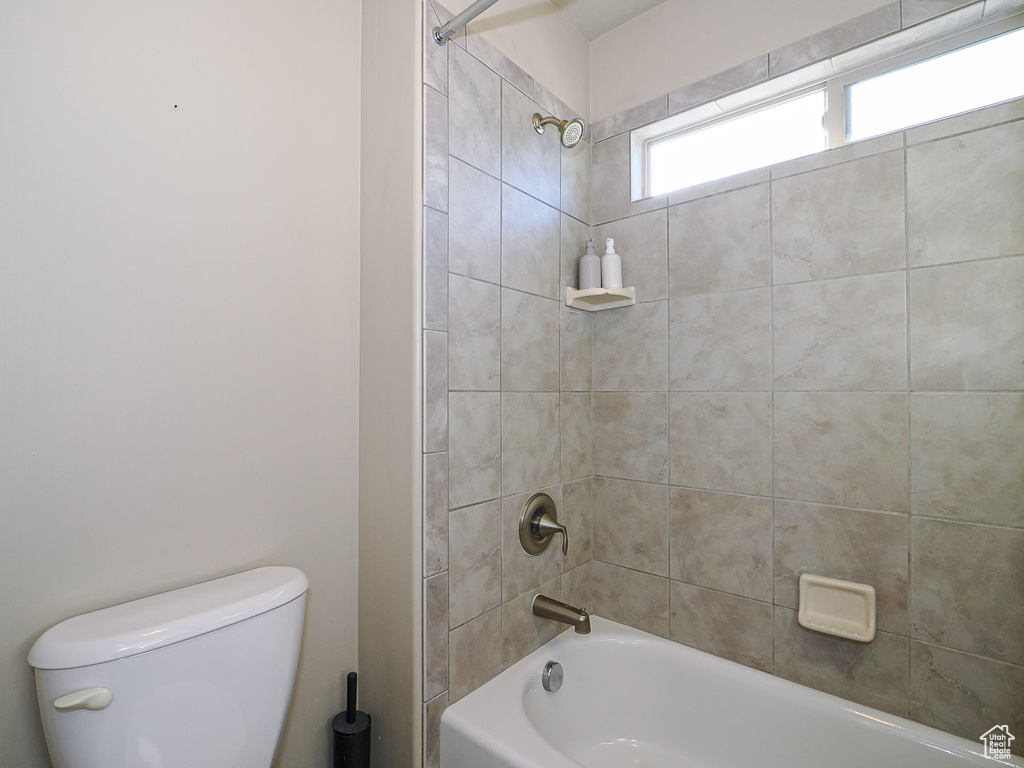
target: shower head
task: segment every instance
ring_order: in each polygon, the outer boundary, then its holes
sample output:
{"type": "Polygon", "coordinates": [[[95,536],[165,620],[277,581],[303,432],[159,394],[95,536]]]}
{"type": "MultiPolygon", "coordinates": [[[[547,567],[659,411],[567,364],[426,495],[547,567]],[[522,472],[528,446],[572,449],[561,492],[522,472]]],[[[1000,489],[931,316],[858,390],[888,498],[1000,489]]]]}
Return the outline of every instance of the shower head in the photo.
{"type": "Polygon", "coordinates": [[[569,120],[560,120],[554,116],[544,117],[539,113],[535,113],[533,117],[533,125],[538,134],[544,134],[546,125],[551,124],[556,125],[560,133],[560,140],[562,145],[567,148],[571,148],[575,146],[582,140],[585,127],[583,120],[576,118],[569,120]]]}

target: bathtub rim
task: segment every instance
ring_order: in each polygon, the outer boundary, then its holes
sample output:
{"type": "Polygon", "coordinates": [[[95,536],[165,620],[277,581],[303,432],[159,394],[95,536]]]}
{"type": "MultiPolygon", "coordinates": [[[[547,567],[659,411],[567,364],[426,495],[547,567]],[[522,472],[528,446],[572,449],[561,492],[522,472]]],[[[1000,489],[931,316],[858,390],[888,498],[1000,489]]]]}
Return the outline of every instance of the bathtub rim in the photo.
{"type": "Polygon", "coordinates": [[[445,759],[453,749],[444,737],[445,731],[460,730],[479,753],[477,760],[496,759],[509,768],[586,768],[560,750],[535,728],[526,710],[525,695],[531,684],[538,686],[544,664],[571,649],[573,644],[606,640],[636,641],[680,655],[685,665],[688,660],[729,676],[762,681],[775,687],[781,692],[788,690],[812,704],[835,708],[838,704],[851,713],[867,718],[866,726],[921,745],[955,755],[963,760],[964,766],[999,766],[1024,767],[1024,759],[1014,755],[1009,762],[984,757],[981,744],[906,718],[863,705],[727,659],[591,614],[592,632],[588,635],[579,635],[567,629],[447,708],[441,717],[440,736],[441,768],[447,768],[445,759]],[[531,746],[529,755],[522,749],[524,742],[531,746]],[[515,706],[507,706],[511,695],[515,706]]]}

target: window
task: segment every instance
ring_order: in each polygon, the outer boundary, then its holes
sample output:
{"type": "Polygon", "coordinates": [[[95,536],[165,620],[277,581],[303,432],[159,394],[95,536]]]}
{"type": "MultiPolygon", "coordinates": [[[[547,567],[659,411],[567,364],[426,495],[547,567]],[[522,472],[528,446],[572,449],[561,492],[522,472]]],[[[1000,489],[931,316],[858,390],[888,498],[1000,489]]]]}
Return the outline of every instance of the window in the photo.
{"type": "Polygon", "coordinates": [[[926,29],[911,29],[725,97],[631,132],[634,199],[666,193],[721,178],[1012,99],[1024,96],[1024,21],[1019,17],[893,56],[892,52],[910,32],[918,45],[926,29]]]}
{"type": "Polygon", "coordinates": [[[1024,95],[1024,28],[987,40],[846,86],[847,139],[855,141],[975,109],[1024,95]]]}
{"type": "Polygon", "coordinates": [[[712,125],[654,141],[649,145],[650,184],[652,196],[661,194],[748,170],[821,151],[827,148],[827,136],[823,124],[826,103],[825,90],[821,89],[712,125]]]}

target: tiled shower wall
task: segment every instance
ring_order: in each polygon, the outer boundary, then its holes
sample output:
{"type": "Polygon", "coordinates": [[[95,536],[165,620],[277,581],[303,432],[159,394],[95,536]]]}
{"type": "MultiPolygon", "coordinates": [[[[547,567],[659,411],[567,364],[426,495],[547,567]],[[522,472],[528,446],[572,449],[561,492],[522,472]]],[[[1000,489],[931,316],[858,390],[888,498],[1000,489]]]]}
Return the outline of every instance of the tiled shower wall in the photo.
{"type": "Polygon", "coordinates": [[[531,616],[531,600],[539,592],[579,605],[590,605],[592,479],[591,458],[591,317],[560,302],[563,286],[575,280],[575,259],[590,232],[590,141],[565,151],[554,128],[541,137],[531,127],[534,112],[570,117],[573,113],[537,82],[477,36],[460,33],[442,49],[428,37],[433,27],[451,16],[443,9],[425,2],[424,83],[424,559],[424,765],[437,766],[439,718],[444,709],[555,635],[560,626],[531,616]],[[558,540],[543,556],[530,557],[521,550],[517,535],[518,518],[526,498],[541,489],[552,496],[569,531],[569,554],[563,558],[558,540]]]}
{"type": "Polygon", "coordinates": [[[974,739],[997,723],[1024,733],[1024,271],[1024,101],[1017,101],[642,202],[630,203],[627,132],[595,143],[593,213],[598,239],[615,236],[627,283],[637,285],[638,305],[596,315],[593,340],[594,609],[599,614],[780,676],[974,739]],[[797,579],[803,571],[870,584],[877,589],[879,636],[868,645],[804,631],[796,622],[797,579]]]}
{"type": "MultiPolygon", "coordinates": [[[[559,150],[556,136],[537,137],[528,124],[532,112],[572,113],[483,40],[460,33],[445,50],[425,41],[424,336],[424,764],[437,766],[439,720],[443,709],[552,636],[557,628],[531,619],[528,604],[538,590],[695,647],[975,739],[996,722],[1024,732],[1024,329],[1024,104],[1005,105],[652,200],[630,202],[627,130],[717,95],[917,23],[954,28],[1015,5],[1006,1],[905,0],[594,125],[595,149],[559,150]],[[879,592],[879,637],[868,646],[808,633],[795,622],[796,580],[805,571],[872,583],[879,592]],[[616,237],[627,283],[637,286],[638,306],[589,316],[566,309],[560,301],[586,237],[616,237]],[[553,494],[570,526],[570,557],[525,558],[515,541],[514,522],[527,495],[539,488],[553,494]]],[[[450,14],[427,3],[425,33],[450,14]]]]}

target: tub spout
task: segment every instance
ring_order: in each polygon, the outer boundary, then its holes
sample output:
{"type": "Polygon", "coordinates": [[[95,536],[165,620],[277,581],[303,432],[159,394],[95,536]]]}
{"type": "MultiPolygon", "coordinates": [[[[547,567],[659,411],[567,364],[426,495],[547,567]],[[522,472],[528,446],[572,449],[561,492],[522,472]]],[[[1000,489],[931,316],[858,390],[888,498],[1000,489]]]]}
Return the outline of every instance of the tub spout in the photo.
{"type": "Polygon", "coordinates": [[[539,594],[534,598],[532,605],[532,612],[536,616],[572,625],[576,633],[587,634],[591,632],[590,617],[585,609],[573,607],[562,602],[543,595],[539,594]]]}

